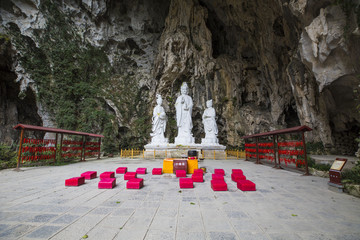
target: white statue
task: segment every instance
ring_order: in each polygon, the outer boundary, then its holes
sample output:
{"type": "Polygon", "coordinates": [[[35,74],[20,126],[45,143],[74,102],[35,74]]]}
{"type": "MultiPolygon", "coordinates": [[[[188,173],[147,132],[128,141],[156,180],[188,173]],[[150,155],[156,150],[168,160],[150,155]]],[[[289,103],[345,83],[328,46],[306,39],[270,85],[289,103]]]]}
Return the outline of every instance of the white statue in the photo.
{"type": "Polygon", "coordinates": [[[218,138],[217,140],[218,130],[215,117],[216,116],[215,111],[215,110],[212,106],[212,100],[208,100],[206,103],[206,108],[202,116],[202,120],[204,125],[205,134],[205,138],[202,139],[202,144],[208,143],[207,144],[211,143],[214,144],[218,144],[218,138]]]}
{"type": "Polygon", "coordinates": [[[178,130],[178,135],[175,139],[175,144],[193,144],[194,142],[194,138],[191,131],[192,131],[193,126],[192,121],[192,112],[193,102],[191,97],[187,95],[188,91],[188,87],[186,83],[187,82],[184,82],[181,87],[181,94],[177,99],[175,104],[176,112],[176,118],[178,130]]]}
{"type": "Polygon", "coordinates": [[[159,144],[168,143],[168,139],[164,137],[166,126],[167,117],[163,107],[161,106],[162,102],[162,98],[161,95],[157,94],[157,101],[156,99],[157,105],[154,109],[153,111],[152,124],[152,133],[150,134],[152,138],[151,143],[154,144],[159,144]]]}

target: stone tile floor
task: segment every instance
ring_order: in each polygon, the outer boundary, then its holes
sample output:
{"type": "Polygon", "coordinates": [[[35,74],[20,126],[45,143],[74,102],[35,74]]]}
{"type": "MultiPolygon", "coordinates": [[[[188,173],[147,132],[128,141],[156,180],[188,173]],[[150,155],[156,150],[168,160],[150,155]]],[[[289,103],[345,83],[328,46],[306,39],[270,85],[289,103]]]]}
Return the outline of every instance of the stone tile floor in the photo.
{"type": "Polygon", "coordinates": [[[81,239],[86,236],[90,239],[195,239],[287,239],[360,239],[360,199],[346,194],[328,190],[327,179],[313,176],[303,176],[298,173],[277,169],[240,160],[203,160],[198,165],[207,168],[203,183],[194,183],[195,189],[180,189],[178,179],[173,175],[167,173],[160,176],[150,175],[153,167],[162,167],[162,160],[138,160],[111,158],[109,159],[93,160],[64,166],[25,168],[20,172],[9,170],[0,170],[0,239],[81,239]],[[97,189],[99,178],[87,180],[84,185],[77,187],[65,187],[64,182],[67,178],[78,176],[83,172],[93,170],[98,172],[98,176],[105,171],[112,171],[121,166],[126,166],[130,172],[139,167],[146,167],[149,174],[143,175],[145,185],[141,190],[126,189],[123,175],[117,174],[117,186],[113,189],[97,189]],[[241,168],[248,179],[256,183],[257,192],[243,192],[238,190],[230,175],[233,168],[241,168]],[[225,169],[229,192],[213,192],[210,186],[211,174],[216,167],[225,169]]]}

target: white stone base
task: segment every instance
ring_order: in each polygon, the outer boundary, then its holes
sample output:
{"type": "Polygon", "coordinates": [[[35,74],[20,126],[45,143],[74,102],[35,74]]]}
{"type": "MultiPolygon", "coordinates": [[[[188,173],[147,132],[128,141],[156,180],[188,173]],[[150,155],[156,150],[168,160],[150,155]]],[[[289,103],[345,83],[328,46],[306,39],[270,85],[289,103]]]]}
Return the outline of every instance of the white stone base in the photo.
{"type": "Polygon", "coordinates": [[[153,137],[150,144],[153,145],[162,144],[160,145],[165,145],[169,143],[168,138],[165,138],[153,137]]]}
{"type": "Polygon", "coordinates": [[[180,137],[175,137],[175,145],[184,145],[195,144],[195,138],[191,136],[182,136],[180,137]]]}
{"type": "Polygon", "coordinates": [[[218,139],[216,138],[202,138],[201,140],[201,144],[204,145],[213,144],[217,144],[215,145],[219,144],[218,139]]]}
{"type": "Polygon", "coordinates": [[[148,144],[144,146],[145,150],[144,154],[145,158],[153,158],[154,156],[157,158],[172,158],[187,157],[188,150],[197,150],[199,158],[205,157],[205,159],[225,159],[225,152],[226,146],[218,144],[189,144],[185,145],[179,144],[173,144],[148,144]],[[204,153],[202,157],[201,151],[204,153]]]}

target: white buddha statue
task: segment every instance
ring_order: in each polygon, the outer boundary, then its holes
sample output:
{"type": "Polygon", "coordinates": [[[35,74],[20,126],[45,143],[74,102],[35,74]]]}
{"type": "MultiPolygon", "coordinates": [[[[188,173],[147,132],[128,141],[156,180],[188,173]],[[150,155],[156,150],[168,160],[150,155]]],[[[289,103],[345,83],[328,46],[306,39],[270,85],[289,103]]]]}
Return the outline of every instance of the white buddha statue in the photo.
{"type": "Polygon", "coordinates": [[[212,106],[212,100],[208,100],[206,103],[206,108],[202,116],[202,120],[204,125],[205,134],[205,138],[202,138],[201,144],[218,144],[218,140],[217,136],[218,134],[218,130],[215,117],[216,117],[215,110],[212,106]]]}
{"type": "Polygon", "coordinates": [[[176,118],[178,130],[178,135],[175,139],[175,144],[180,145],[178,144],[185,145],[190,144],[194,144],[195,141],[192,132],[193,125],[192,120],[192,111],[193,103],[192,99],[188,94],[187,96],[188,91],[188,87],[186,82],[184,82],[181,87],[181,94],[177,99],[175,104],[176,112],[176,118]]]}
{"type": "Polygon", "coordinates": [[[152,138],[151,140],[151,144],[161,144],[168,143],[168,140],[164,135],[166,128],[167,121],[167,117],[163,107],[161,106],[162,102],[162,98],[161,95],[157,94],[157,101],[156,99],[157,104],[154,109],[153,111],[152,124],[152,133],[150,134],[152,138]]]}

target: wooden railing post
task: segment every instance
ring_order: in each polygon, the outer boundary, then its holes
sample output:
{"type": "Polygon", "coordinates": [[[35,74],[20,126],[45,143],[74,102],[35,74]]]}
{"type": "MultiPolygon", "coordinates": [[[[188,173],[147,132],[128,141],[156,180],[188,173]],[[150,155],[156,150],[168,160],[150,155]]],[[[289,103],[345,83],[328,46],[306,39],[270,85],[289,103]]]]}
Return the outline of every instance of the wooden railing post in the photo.
{"type": "Polygon", "coordinates": [[[58,137],[58,133],[56,133],[55,140],[55,147],[54,145],[55,149],[55,152],[54,163],[58,162],[57,161],[56,154],[57,156],[57,147],[58,137]]]}
{"type": "Polygon", "coordinates": [[[101,139],[99,136],[98,145],[98,149],[99,147],[98,152],[98,158],[96,159],[100,159],[101,151],[101,139]]]}
{"type": "Polygon", "coordinates": [[[304,153],[305,167],[305,173],[304,175],[308,176],[310,175],[309,172],[307,159],[306,146],[304,132],[302,132],[302,137],[303,149],[304,153]]]}
{"type": "Polygon", "coordinates": [[[24,129],[21,129],[20,140],[19,146],[18,157],[17,162],[17,166],[15,170],[17,171],[21,170],[19,169],[20,165],[20,161],[22,152],[22,148],[24,133],[24,129]]]}

